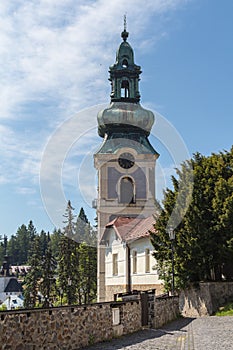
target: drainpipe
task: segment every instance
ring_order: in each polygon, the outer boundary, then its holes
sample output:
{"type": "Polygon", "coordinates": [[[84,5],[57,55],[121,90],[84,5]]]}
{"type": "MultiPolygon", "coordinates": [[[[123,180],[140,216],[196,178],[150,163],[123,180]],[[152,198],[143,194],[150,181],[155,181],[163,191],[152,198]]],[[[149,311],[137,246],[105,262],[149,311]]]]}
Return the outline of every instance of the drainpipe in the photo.
{"type": "Polygon", "coordinates": [[[126,242],[126,265],[127,271],[126,275],[127,281],[127,292],[130,293],[131,291],[131,269],[130,252],[130,248],[128,244],[126,242]]]}

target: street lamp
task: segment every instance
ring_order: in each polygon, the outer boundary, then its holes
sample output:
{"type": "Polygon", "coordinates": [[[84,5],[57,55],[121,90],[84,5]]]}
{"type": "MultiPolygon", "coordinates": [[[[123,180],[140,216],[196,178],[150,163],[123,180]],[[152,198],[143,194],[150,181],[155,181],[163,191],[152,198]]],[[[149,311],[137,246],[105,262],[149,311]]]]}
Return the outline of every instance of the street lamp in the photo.
{"type": "Polygon", "coordinates": [[[168,230],[169,238],[171,242],[172,259],[172,291],[171,289],[172,295],[174,295],[174,289],[175,285],[174,280],[174,247],[175,233],[172,227],[171,226],[168,230]]]}

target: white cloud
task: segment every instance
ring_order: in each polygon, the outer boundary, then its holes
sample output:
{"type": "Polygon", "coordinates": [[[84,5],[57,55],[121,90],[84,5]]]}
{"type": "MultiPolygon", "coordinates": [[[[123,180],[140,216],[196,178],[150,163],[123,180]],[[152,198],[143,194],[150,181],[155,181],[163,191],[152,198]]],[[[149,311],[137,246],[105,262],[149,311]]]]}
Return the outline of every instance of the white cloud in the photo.
{"type": "MultiPolygon", "coordinates": [[[[108,0],[92,1],[80,1],[70,0],[60,2],[43,0],[26,2],[18,0],[13,4],[9,2],[0,5],[1,26],[0,45],[1,49],[0,53],[1,63],[0,73],[2,85],[1,106],[0,118],[17,118],[15,111],[34,100],[56,102],[66,115],[80,109],[81,106],[86,106],[96,102],[105,100],[108,87],[103,76],[107,78],[107,66],[113,62],[113,53],[116,48],[116,43],[123,25],[122,20],[123,13],[127,12],[130,31],[134,33],[134,41],[140,42],[147,27],[150,23],[151,16],[174,8],[185,1],[177,0],[153,0],[147,1],[142,8],[140,0],[130,0],[126,2],[122,0],[109,2],[108,0]]],[[[147,40],[151,46],[152,40],[150,36],[147,40]]],[[[144,39],[143,46],[148,45],[144,39]]],[[[21,113],[17,114],[22,117],[21,113]]]]}
{"type": "Polygon", "coordinates": [[[35,193],[36,192],[34,188],[26,187],[20,187],[16,189],[17,193],[25,195],[25,194],[28,195],[28,194],[30,195],[35,193]]]}
{"type": "MultiPolygon", "coordinates": [[[[127,12],[128,29],[131,34],[129,41],[133,47],[143,51],[148,50],[166,34],[164,27],[155,26],[161,14],[174,10],[179,6],[185,4],[187,0],[148,0],[142,5],[141,0],[116,1],[102,0],[59,0],[17,0],[15,1],[1,1],[0,6],[0,114],[0,119],[4,124],[0,125],[1,166],[0,183],[5,184],[9,182],[21,184],[21,193],[25,192],[25,181],[35,185],[38,180],[41,159],[46,142],[55,129],[76,112],[84,108],[107,101],[110,93],[110,87],[108,81],[108,66],[114,62],[116,49],[121,40],[120,35],[123,28],[123,15],[127,12]]],[[[58,176],[62,169],[57,169],[55,165],[61,161],[62,151],[71,138],[75,138],[76,130],[96,125],[96,115],[91,114],[86,116],[86,125],[80,125],[77,119],[68,134],[56,134],[57,139],[51,150],[51,156],[43,165],[45,170],[46,178],[50,180],[54,176],[58,176]]],[[[84,154],[87,148],[88,140],[84,137],[79,143],[78,150],[79,154],[84,154]]],[[[69,181],[69,170],[74,168],[71,159],[64,171],[64,181],[69,181]]],[[[81,185],[90,198],[91,190],[88,186],[88,181],[81,185]]],[[[56,194],[55,182],[50,190],[51,195],[56,194]]]]}

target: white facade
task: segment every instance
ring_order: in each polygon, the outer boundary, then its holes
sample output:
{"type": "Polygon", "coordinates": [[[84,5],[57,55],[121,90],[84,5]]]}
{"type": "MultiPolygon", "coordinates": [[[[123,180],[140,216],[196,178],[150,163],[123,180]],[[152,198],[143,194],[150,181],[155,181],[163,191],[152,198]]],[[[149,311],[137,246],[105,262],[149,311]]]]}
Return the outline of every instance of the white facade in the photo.
{"type": "Polygon", "coordinates": [[[105,238],[105,276],[106,300],[113,300],[114,294],[136,290],[143,290],[156,289],[156,294],[160,293],[163,289],[162,281],[159,278],[156,268],[156,261],[153,256],[153,247],[149,236],[140,238],[130,242],[122,241],[118,236],[113,228],[110,228],[105,238]],[[131,256],[128,258],[128,253],[131,256]]]}

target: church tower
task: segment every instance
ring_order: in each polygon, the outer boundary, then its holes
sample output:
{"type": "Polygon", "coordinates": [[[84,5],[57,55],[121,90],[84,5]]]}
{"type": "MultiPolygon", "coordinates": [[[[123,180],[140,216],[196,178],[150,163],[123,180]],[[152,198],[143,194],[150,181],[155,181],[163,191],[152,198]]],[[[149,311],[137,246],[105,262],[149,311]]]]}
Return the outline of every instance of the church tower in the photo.
{"type": "Polygon", "coordinates": [[[125,25],[124,30],[121,35],[122,41],[117,51],[115,63],[109,68],[111,87],[111,102],[108,108],[103,110],[98,113],[98,130],[99,136],[103,138],[103,142],[99,150],[95,153],[94,158],[95,167],[98,172],[98,195],[97,206],[98,228],[98,301],[105,301],[105,246],[102,246],[100,240],[107,224],[118,217],[143,218],[147,218],[155,213],[155,163],[159,155],[150,143],[148,137],[154,122],[154,116],[152,112],[141,107],[140,102],[139,84],[141,71],[141,67],[135,64],[134,59],[134,52],[127,40],[128,36],[125,25]]]}

